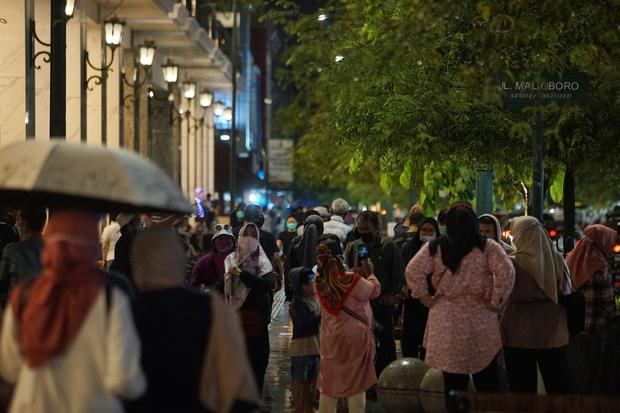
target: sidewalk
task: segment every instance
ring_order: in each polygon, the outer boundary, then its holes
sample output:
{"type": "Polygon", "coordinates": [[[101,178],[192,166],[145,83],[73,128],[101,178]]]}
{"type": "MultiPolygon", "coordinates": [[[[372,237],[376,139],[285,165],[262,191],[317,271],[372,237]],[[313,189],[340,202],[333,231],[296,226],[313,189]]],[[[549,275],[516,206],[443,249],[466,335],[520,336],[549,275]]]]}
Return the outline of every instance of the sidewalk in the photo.
{"type": "MultiPolygon", "coordinates": [[[[284,293],[281,291],[275,295],[272,316],[272,323],[270,326],[270,335],[271,351],[269,364],[266,375],[263,396],[267,408],[274,413],[294,413],[291,404],[291,394],[290,361],[288,354],[289,345],[292,335],[292,325],[290,322],[288,314],[288,304],[284,302],[284,293]]],[[[366,413],[382,413],[383,411],[377,404],[367,401],[366,413]]]]}

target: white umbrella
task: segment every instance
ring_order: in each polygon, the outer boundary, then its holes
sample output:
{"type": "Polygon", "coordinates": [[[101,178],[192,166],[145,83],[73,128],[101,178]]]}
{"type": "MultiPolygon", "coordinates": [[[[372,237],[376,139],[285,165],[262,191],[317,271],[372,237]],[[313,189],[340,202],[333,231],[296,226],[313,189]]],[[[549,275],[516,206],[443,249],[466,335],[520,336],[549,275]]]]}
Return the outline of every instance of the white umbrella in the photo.
{"type": "Polygon", "coordinates": [[[65,141],[53,141],[46,143],[28,141],[0,148],[0,203],[37,205],[55,207],[77,207],[100,211],[118,210],[128,211],[191,213],[191,206],[177,185],[161,170],[152,162],[129,151],[108,149],[98,146],[66,143],[65,141]]]}

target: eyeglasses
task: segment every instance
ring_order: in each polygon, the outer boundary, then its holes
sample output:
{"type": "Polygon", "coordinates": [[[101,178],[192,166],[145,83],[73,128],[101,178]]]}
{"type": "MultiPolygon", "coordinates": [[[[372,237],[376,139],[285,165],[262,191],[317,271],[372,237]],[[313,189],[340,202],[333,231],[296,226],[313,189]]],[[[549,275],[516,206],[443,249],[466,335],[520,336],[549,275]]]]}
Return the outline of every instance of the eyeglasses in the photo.
{"type": "Polygon", "coordinates": [[[228,231],[232,231],[232,227],[228,224],[218,224],[214,226],[214,230],[217,232],[224,230],[228,231]]]}

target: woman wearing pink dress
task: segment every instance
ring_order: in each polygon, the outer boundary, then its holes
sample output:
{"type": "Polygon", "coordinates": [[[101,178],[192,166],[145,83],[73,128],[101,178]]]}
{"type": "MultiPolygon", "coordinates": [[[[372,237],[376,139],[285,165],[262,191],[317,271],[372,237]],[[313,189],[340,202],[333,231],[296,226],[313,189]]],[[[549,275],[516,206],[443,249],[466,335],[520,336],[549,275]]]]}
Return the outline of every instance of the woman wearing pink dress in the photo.
{"type": "Polygon", "coordinates": [[[451,391],[465,391],[471,374],[479,392],[495,392],[499,390],[497,371],[497,355],[502,347],[498,313],[512,291],[515,278],[515,270],[509,258],[499,244],[480,236],[477,218],[470,206],[459,204],[450,209],[447,216],[447,235],[423,247],[407,266],[406,278],[413,297],[418,298],[430,308],[428,323],[425,335],[426,363],[443,372],[446,401],[451,391]],[[431,296],[429,289],[430,283],[435,293],[431,296]]]}
{"type": "Polygon", "coordinates": [[[347,398],[349,413],[363,413],[365,409],[365,392],[377,383],[377,379],[374,367],[375,345],[373,333],[373,318],[370,300],[377,298],[380,294],[380,285],[373,273],[372,263],[367,262],[359,272],[345,272],[343,265],[339,259],[335,257],[327,246],[320,244],[317,248],[317,262],[320,270],[316,280],[317,295],[323,309],[321,318],[320,337],[320,372],[317,386],[320,392],[319,413],[336,413],[338,398],[347,398]]]}

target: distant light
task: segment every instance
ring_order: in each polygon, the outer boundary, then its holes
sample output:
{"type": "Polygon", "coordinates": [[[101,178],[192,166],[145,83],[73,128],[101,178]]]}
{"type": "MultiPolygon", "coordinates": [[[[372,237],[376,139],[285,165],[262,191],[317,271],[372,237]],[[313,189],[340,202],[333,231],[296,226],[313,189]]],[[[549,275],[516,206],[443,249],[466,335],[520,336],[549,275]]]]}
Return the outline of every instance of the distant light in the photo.
{"type": "Polygon", "coordinates": [[[616,254],[620,254],[620,243],[615,245],[614,244],[613,251],[616,254]]]}
{"type": "Polygon", "coordinates": [[[320,22],[326,21],[328,19],[328,15],[326,14],[320,14],[319,16],[318,14],[317,20],[320,22]]]}
{"type": "Polygon", "coordinates": [[[220,136],[220,140],[223,141],[229,141],[230,139],[230,135],[226,134],[224,134],[220,136]]]}
{"type": "Polygon", "coordinates": [[[553,229],[549,231],[549,236],[552,238],[556,238],[558,235],[558,231],[553,229]]]}
{"type": "Polygon", "coordinates": [[[232,121],[233,117],[233,112],[232,108],[228,107],[224,110],[223,114],[223,118],[227,121],[229,122],[232,121]]]}
{"type": "Polygon", "coordinates": [[[267,105],[271,105],[273,103],[272,99],[266,98],[265,97],[264,102],[267,105]]]}
{"type": "Polygon", "coordinates": [[[551,208],[549,212],[551,213],[549,214],[554,214],[555,213],[555,209],[553,208],[551,208]]]}
{"type": "Polygon", "coordinates": [[[174,102],[175,98],[174,99],[174,94],[172,93],[170,93],[168,97],[168,101],[170,102],[174,102]]]}
{"type": "Polygon", "coordinates": [[[335,58],[335,62],[337,63],[342,61],[344,58],[345,57],[341,55],[337,55],[335,58]]]}
{"type": "Polygon", "coordinates": [[[223,196],[224,201],[229,202],[231,201],[231,196],[230,192],[225,192],[224,191],[223,196]]]}
{"type": "Polygon", "coordinates": [[[213,111],[215,116],[218,117],[222,116],[224,114],[225,106],[223,102],[219,101],[217,101],[213,106],[213,111]]]}
{"type": "Polygon", "coordinates": [[[154,97],[154,93],[153,90],[149,90],[149,97],[152,98],[154,97]]]}
{"type": "Polygon", "coordinates": [[[265,180],[266,175],[265,170],[263,170],[262,168],[257,171],[257,175],[258,179],[262,181],[265,180]]]}
{"type": "Polygon", "coordinates": [[[249,200],[251,203],[255,203],[257,202],[259,197],[258,194],[254,193],[250,193],[249,196],[249,200]]]}
{"type": "Polygon", "coordinates": [[[28,125],[29,121],[29,114],[30,113],[26,112],[25,117],[25,124],[28,125]]]}
{"type": "Polygon", "coordinates": [[[381,213],[382,216],[386,216],[388,212],[387,209],[383,208],[385,209],[382,209],[380,213],[381,213]]]}

